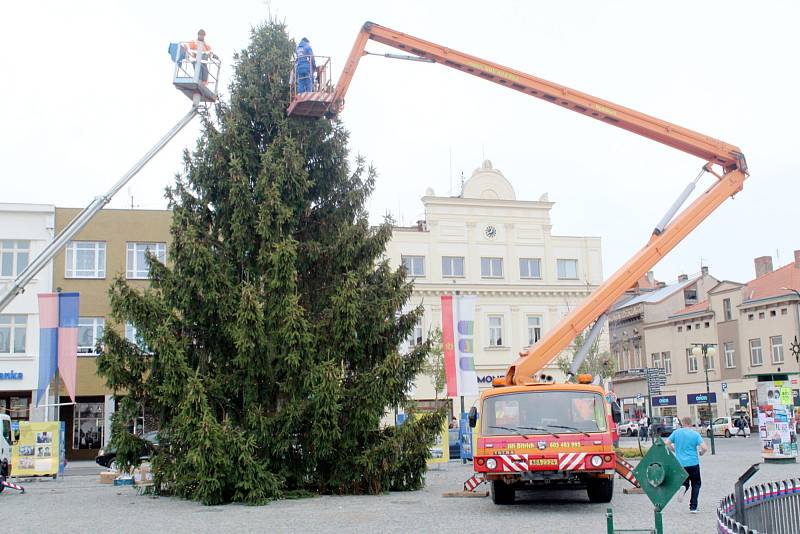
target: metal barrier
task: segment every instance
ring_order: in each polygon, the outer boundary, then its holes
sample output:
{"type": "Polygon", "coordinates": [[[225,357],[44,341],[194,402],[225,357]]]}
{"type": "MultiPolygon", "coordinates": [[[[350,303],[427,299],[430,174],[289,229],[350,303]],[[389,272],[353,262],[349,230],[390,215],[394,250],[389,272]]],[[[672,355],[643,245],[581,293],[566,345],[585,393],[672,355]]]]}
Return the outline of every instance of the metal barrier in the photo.
{"type": "Polygon", "coordinates": [[[770,482],[743,489],[743,506],[738,506],[734,493],[726,497],[720,503],[717,509],[718,533],[730,534],[800,534],[800,479],[791,479],[786,481],[770,482]]]}

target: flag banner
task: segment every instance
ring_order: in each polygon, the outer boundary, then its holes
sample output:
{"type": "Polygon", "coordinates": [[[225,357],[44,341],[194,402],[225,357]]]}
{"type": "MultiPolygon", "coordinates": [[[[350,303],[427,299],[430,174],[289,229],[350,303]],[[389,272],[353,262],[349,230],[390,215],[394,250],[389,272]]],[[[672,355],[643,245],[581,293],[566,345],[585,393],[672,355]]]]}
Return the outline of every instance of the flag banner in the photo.
{"type": "Polygon", "coordinates": [[[448,397],[454,397],[468,395],[478,395],[478,386],[474,363],[475,340],[474,335],[475,312],[476,296],[441,296],[442,310],[442,336],[448,397]]]}
{"type": "Polygon", "coordinates": [[[458,385],[459,395],[466,395],[473,396],[479,393],[474,361],[475,343],[475,316],[476,296],[457,296],[456,300],[455,313],[457,344],[456,342],[457,353],[458,385]]]}
{"type": "Polygon", "coordinates": [[[454,397],[458,396],[457,378],[455,349],[453,307],[452,296],[441,296],[442,316],[442,339],[447,391],[447,397],[454,397]]]}
{"type": "Polygon", "coordinates": [[[58,351],[58,367],[60,376],[63,381],[68,394],[74,403],[75,398],[77,363],[77,349],[79,314],[79,292],[64,292],[59,294],[58,351]]]}
{"type": "Polygon", "coordinates": [[[39,311],[40,341],[39,368],[36,399],[35,404],[39,405],[56,370],[58,349],[58,321],[59,301],[57,293],[39,293],[38,297],[39,311]]]}

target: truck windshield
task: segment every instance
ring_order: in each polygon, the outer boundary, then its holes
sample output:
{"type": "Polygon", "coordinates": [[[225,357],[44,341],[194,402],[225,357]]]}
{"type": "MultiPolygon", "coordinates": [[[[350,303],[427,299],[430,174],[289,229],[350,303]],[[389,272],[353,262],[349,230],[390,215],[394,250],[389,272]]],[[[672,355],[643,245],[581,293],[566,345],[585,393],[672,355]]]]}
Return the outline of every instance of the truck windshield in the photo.
{"type": "Polygon", "coordinates": [[[484,402],[482,418],[482,435],[512,435],[517,433],[506,429],[517,429],[526,434],[548,434],[554,432],[560,435],[565,434],[605,431],[607,427],[605,400],[601,395],[589,392],[573,391],[539,391],[535,392],[512,393],[488,397],[484,402]]]}

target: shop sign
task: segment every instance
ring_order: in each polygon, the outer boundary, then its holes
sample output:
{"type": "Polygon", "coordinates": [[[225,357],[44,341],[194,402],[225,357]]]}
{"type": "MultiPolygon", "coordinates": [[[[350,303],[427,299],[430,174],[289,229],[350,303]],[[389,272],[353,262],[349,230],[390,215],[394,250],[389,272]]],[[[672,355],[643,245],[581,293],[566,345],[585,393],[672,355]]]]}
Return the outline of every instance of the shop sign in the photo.
{"type": "Polygon", "coordinates": [[[478,384],[486,384],[490,385],[491,384],[493,379],[496,378],[500,378],[504,376],[505,375],[485,375],[481,376],[478,376],[477,379],[478,384]]]}
{"type": "MultiPolygon", "coordinates": [[[[688,404],[704,404],[709,402],[709,394],[705,393],[699,393],[695,394],[687,394],[687,400],[688,404]]],[[[717,401],[715,392],[710,392],[710,403],[716,403],[717,401]]]]}
{"type": "Polygon", "coordinates": [[[652,402],[653,406],[660,406],[658,407],[667,406],[677,406],[677,395],[667,395],[665,396],[656,396],[652,397],[652,402]]]}
{"type": "Polygon", "coordinates": [[[0,372],[0,380],[23,380],[23,372],[16,372],[12,370],[8,372],[0,372]]]}

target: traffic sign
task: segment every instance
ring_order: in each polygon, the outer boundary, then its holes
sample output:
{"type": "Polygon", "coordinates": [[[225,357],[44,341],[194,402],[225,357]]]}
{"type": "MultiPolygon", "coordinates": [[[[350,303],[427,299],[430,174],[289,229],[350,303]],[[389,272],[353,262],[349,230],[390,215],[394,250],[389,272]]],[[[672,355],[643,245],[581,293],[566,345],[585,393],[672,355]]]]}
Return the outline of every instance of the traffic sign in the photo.
{"type": "Polygon", "coordinates": [[[728,388],[728,384],[726,382],[722,382],[721,384],[721,388],[722,392],[726,392],[728,388]]]}
{"type": "Polygon", "coordinates": [[[641,401],[643,397],[644,396],[640,393],[637,393],[636,395],[636,399],[637,401],[641,401]]]}
{"type": "Polygon", "coordinates": [[[662,440],[658,439],[639,463],[633,472],[645,493],[658,510],[662,510],[682,485],[688,474],[678,461],[675,456],[666,446],[662,440]]]}

